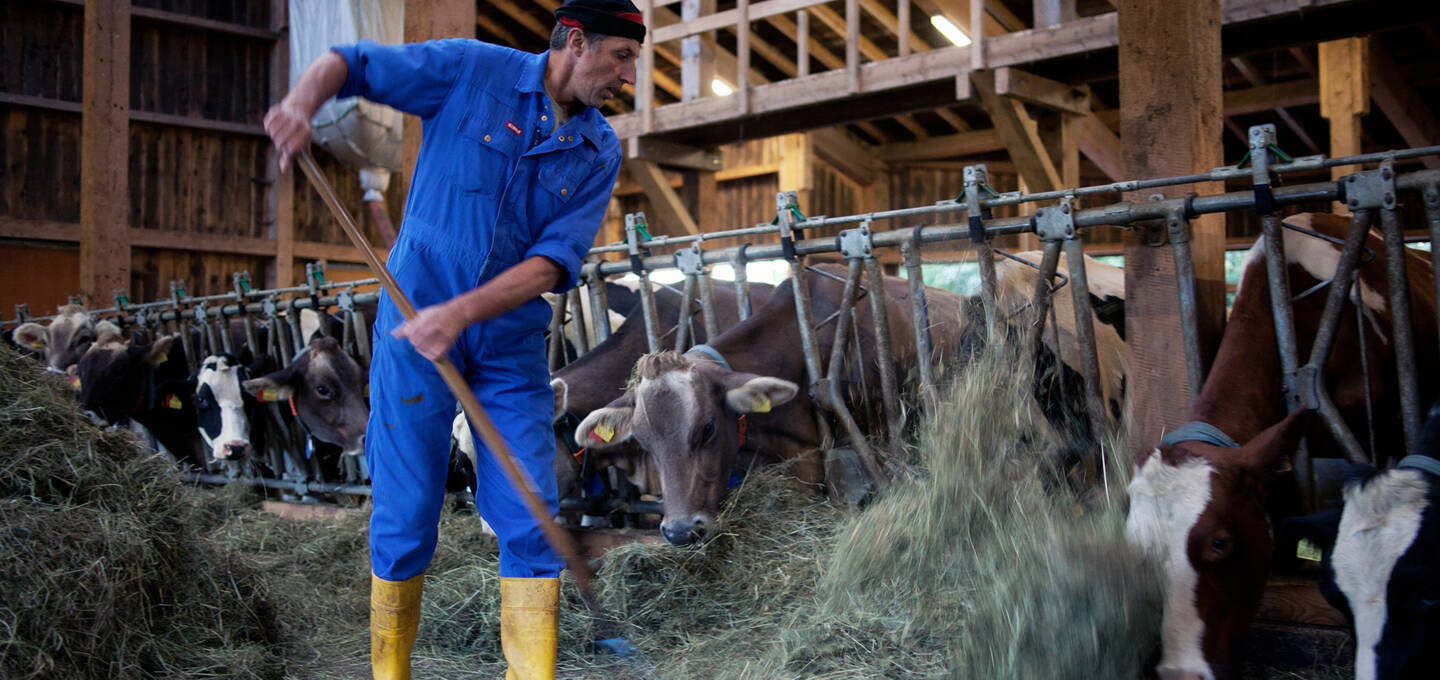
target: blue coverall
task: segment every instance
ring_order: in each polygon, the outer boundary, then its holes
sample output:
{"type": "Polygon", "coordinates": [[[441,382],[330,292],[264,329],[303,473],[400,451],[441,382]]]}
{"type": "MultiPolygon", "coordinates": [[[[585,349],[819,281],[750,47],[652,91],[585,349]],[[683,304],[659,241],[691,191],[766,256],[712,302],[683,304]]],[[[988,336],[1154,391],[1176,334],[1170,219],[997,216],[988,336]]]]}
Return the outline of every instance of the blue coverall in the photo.
{"type": "MultiPolygon", "coordinates": [[[[366,41],[334,48],[348,63],[348,77],[338,97],[361,96],[422,118],[423,135],[399,237],[389,256],[388,267],[418,309],[440,303],[471,290],[531,256],[547,257],[566,271],[557,293],[575,285],[581,261],[601,224],[620,165],[618,138],[598,110],[587,106],[556,129],[543,81],[548,53],[530,54],[473,40],[457,39],[388,47],[366,41]]],[[[372,406],[365,444],[374,493],[370,533],[372,572],[381,579],[400,582],[423,573],[433,557],[448,465],[450,431],[456,402],[431,363],[389,332],[403,320],[390,298],[382,294],[374,328],[370,385],[372,406]]],[[[552,425],[553,400],[543,336],[552,312],[539,297],[499,317],[466,328],[449,354],[553,512],[558,505],[552,425]]],[[[477,508],[499,536],[501,577],[555,577],[563,566],[489,451],[477,440],[477,508]]]]}

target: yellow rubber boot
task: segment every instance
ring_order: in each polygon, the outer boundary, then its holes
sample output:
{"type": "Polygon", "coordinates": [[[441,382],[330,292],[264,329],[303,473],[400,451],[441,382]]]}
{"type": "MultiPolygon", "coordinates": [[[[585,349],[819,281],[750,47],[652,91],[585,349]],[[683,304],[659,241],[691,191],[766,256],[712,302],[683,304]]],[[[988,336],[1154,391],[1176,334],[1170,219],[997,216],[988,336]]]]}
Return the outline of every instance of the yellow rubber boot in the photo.
{"type": "Polygon", "coordinates": [[[402,581],[388,581],[372,575],[371,603],[370,607],[372,672],[374,680],[410,680],[410,656],[416,638],[424,578],[424,574],[402,581]]]}
{"type": "Polygon", "coordinates": [[[559,606],[559,578],[501,578],[501,633],[502,649],[508,665],[505,680],[554,680],[556,668],[559,606]]]}

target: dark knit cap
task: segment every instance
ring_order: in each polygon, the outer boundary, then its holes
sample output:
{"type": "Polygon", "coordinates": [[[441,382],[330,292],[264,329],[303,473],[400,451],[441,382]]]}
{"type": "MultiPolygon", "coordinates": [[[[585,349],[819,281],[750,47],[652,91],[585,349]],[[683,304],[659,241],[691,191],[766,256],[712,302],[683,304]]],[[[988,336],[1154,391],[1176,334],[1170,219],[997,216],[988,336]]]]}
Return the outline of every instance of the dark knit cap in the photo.
{"type": "Polygon", "coordinates": [[[566,0],[563,5],[555,10],[556,21],[564,26],[580,28],[588,33],[617,36],[634,39],[643,43],[646,32],[642,14],[630,0],[566,0]]]}

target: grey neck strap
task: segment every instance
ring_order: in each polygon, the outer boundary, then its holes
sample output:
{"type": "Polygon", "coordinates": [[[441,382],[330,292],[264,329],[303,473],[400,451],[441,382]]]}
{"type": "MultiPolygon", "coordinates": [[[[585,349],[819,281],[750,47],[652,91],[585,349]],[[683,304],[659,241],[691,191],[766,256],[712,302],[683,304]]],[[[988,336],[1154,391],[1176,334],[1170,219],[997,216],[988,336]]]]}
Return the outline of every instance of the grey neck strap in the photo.
{"type": "Polygon", "coordinates": [[[1440,460],[1424,455],[1408,455],[1399,462],[1396,466],[1398,468],[1416,469],[1433,475],[1440,476],[1440,460]]]}
{"type": "Polygon", "coordinates": [[[1239,448],[1238,444],[1223,432],[1214,426],[1200,421],[1190,421],[1167,433],[1161,440],[1162,445],[1172,445],[1187,441],[1197,441],[1227,448],[1239,448]]]}
{"type": "Polygon", "coordinates": [[[700,344],[690,348],[686,353],[697,352],[703,354],[721,366],[728,371],[733,370],[727,360],[716,350],[712,347],[706,344],[700,344]]]}

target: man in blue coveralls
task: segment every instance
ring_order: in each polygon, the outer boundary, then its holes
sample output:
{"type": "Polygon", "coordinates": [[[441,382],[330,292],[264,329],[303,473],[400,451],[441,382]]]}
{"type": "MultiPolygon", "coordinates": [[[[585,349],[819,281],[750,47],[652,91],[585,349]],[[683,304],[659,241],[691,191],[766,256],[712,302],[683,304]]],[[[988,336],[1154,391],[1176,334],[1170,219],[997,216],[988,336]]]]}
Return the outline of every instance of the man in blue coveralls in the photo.
{"type": "MultiPolygon", "coordinates": [[[[321,103],[333,96],[361,96],[422,118],[423,134],[400,234],[387,265],[420,312],[406,324],[389,298],[382,295],[375,325],[370,382],[372,409],[365,442],[374,493],[370,529],[372,670],[376,678],[406,678],[418,623],[423,575],[434,553],[448,462],[450,427],[456,401],[429,360],[445,354],[460,369],[552,512],[558,506],[551,421],[553,407],[543,335],[552,313],[540,293],[571,288],[604,215],[621,162],[617,137],[597,108],[635,78],[635,61],[646,32],[639,12],[629,0],[569,0],[558,9],[549,52],[534,55],[465,38],[387,47],[366,41],[335,47],[311,65],[293,90],[266,114],[265,127],[280,151],[282,167],[310,143],[310,121],[321,103]]],[[[510,679],[554,678],[560,571],[563,565],[490,454],[477,455],[477,508],[499,535],[502,645],[510,679]]]]}

